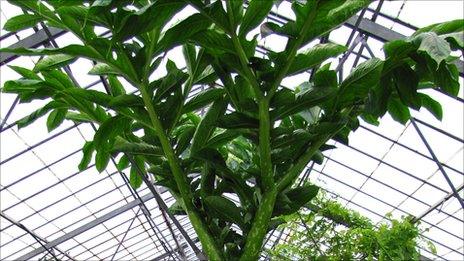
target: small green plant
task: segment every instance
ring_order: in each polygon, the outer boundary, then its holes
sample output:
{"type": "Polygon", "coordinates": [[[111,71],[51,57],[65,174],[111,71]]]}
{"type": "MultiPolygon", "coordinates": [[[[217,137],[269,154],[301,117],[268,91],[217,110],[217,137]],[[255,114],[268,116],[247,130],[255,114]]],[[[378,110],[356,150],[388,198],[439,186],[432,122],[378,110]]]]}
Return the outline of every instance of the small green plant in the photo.
{"type": "Polygon", "coordinates": [[[278,228],[291,231],[289,237],[285,241],[280,243],[272,250],[267,252],[273,260],[419,260],[418,246],[425,245],[432,252],[436,252],[433,244],[421,237],[417,224],[413,224],[410,217],[404,217],[400,220],[392,219],[390,214],[386,216],[391,222],[383,222],[376,227],[371,221],[357,212],[346,208],[336,201],[328,198],[325,193],[319,193],[317,197],[305,208],[296,213],[286,217],[286,223],[278,228]]]}
{"type": "Polygon", "coordinates": [[[359,126],[359,117],[370,123],[377,124],[379,118],[388,112],[397,122],[406,123],[410,116],[409,108],[418,110],[423,106],[440,119],[443,115],[440,104],[421,91],[426,88],[436,88],[453,96],[459,92],[458,73],[450,50],[463,49],[462,35],[463,27],[462,19],[428,27],[407,39],[391,42],[384,46],[385,60],[374,58],[359,65],[342,82],[326,60],[346,52],[347,47],[333,43],[312,44],[370,4],[370,0],[320,0],[294,1],[292,7],[296,19],[281,25],[264,21],[275,1],[252,0],[244,7],[244,1],[156,0],[8,0],[29,13],[10,18],[4,28],[12,32],[34,26],[41,22],[73,33],[81,42],[58,48],[0,49],[1,52],[43,57],[32,70],[11,66],[23,78],[6,82],[1,91],[19,95],[21,103],[39,99],[49,99],[45,106],[17,122],[18,127],[24,127],[48,113],[47,126],[50,132],[66,120],[99,126],[92,141],[85,143],[79,169],[86,169],[94,155],[96,168],[101,172],[105,169],[111,157],[118,157],[118,169],[130,168],[130,182],[135,189],[142,184],[141,175],[153,175],[158,185],[168,188],[178,201],[172,208],[175,213],[187,215],[197,234],[206,255],[212,260],[257,260],[266,234],[287,215],[297,211],[317,194],[318,188],[313,185],[294,186],[295,180],[310,161],[321,161],[323,150],[332,149],[326,143],[330,138],[347,143],[349,133],[359,126]],[[86,59],[97,63],[88,74],[103,76],[106,82],[106,92],[80,88],[61,69],[77,59],[86,59]],[[278,52],[271,51],[265,56],[257,55],[258,37],[263,38],[271,34],[278,34],[288,39],[285,50],[278,52]],[[167,74],[162,76],[158,73],[166,55],[177,47],[182,47],[186,69],[182,70],[175,62],[168,60],[165,65],[167,74]],[[314,71],[311,78],[299,86],[281,86],[282,80],[308,70],[314,71]],[[177,23],[172,20],[188,6],[196,10],[177,23]],[[211,87],[189,98],[190,90],[199,85],[211,87]],[[121,82],[122,78],[138,91],[129,94],[121,82]],[[261,34],[252,35],[251,31],[261,25],[261,34]],[[101,35],[95,33],[102,28],[109,33],[101,35]],[[204,115],[198,111],[208,109],[204,115]]]}

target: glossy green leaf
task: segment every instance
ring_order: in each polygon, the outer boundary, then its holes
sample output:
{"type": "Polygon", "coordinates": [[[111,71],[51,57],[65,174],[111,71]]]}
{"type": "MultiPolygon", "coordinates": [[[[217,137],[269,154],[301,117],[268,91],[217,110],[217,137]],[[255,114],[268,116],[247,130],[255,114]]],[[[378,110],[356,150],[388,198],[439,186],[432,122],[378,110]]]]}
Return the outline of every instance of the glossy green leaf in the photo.
{"type": "Polygon", "coordinates": [[[393,98],[389,100],[388,107],[388,111],[394,120],[404,125],[409,120],[411,116],[408,107],[402,104],[400,100],[395,98],[393,98]]]}
{"type": "Polygon", "coordinates": [[[292,189],[291,189],[285,193],[286,195],[289,199],[291,203],[290,204],[290,213],[296,212],[297,211],[303,206],[306,204],[316,196],[320,188],[316,186],[311,184],[306,184],[292,189]]]}
{"type": "Polygon", "coordinates": [[[133,94],[122,94],[113,98],[109,101],[108,106],[112,108],[121,107],[131,107],[136,106],[143,107],[144,105],[143,101],[141,97],[133,94]]]}
{"type": "Polygon", "coordinates": [[[401,101],[406,105],[417,110],[419,109],[421,105],[420,98],[418,97],[417,90],[419,80],[415,72],[406,64],[396,67],[393,72],[394,82],[401,101]]]}
{"type": "Polygon", "coordinates": [[[206,207],[211,213],[214,217],[218,218],[221,220],[241,225],[243,224],[243,219],[241,214],[241,210],[230,200],[220,196],[209,196],[204,199],[204,203],[206,207]]]}
{"type": "Polygon", "coordinates": [[[227,129],[248,128],[258,128],[259,124],[258,120],[247,115],[243,113],[237,112],[232,112],[221,117],[217,123],[217,126],[227,129]]]}
{"type": "Polygon", "coordinates": [[[157,46],[157,51],[155,51],[155,54],[160,53],[160,52],[174,47],[182,44],[186,42],[192,36],[199,32],[203,31],[208,28],[211,24],[211,20],[207,19],[202,15],[197,13],[190,16],[167,30],[163,37],[157,46]]]}
{"type": "Polygon", "coordinates": [[[62,67],[68,64],[73,62],[76,58],[76,57],[72,55],[62,54],[58,54],[54,55],[50,55],[45,57],[36,63],[34,70],[35,72],[53,69],[62,67]]]}
{"type": "Polygon", "coordinates": [[[94,141],[87,141],[84,145],[82,151],[83,155],[81,160],[78,166],[79,171],[81,171],[85,170],[88,166],[91,160],[93,153],[95,149],[93,142],[94,141]]]}
{"type": "Polygon", "coordinates": [[[462,19],[457,19],[455,20],[447,21],[442,23],[438,23],[434,24],[418,29],[413,35],[414,36],[418,35],[424,32],[433,32],[439,35],[452,33],[457,32],[464,31],[464,20],[462,19]]]}
{"type": "Polygon", "coordinates": [[[196,43],[207,50],[210,53],[214,55],[218,55],[226,53],[235,54],[235,49],[233,45],[232,41],[227,35],[211,29],[207,30],[204,30],[192,36],[191,39],[196,43]]]}
{"type": "Polygon", "coordinates": [[[10,53],[27,56],[34,56],[51,55],[62,54],[69,55],[77,57],[82,57],[99,61],[104,59],[100,54],[93,49],[89,47],[80,45],[73,44],[65,47],[59,48],[28,49],[23,47],[19,48],[0,48],[0,52],[10,53]]]}
{"type": "Polygon", "coordinates": [[[102,172],[105,170],[108,164],[110,159],[110,155],[108,151],[104,150],[98,150],[96,151],[95,160],[95,164],[97,171],[102,172]]]}
{"type": "Polygon", "coordinates": [[[421,93],[418,94],[421,100],[422,106],[428,110],[436,119],[441,120],[442,120],[443,116],[443,112],[441,104],[433,99],[429,96],[425,94],[421,93]]]}
{"type": "Polygon", "coordinates": [[[114,139],[117,135],[121,134],[124,130],[128,128],[131,120],[123,116],[118,115],[108,119],[100,125],[94,136],[93,140],[97,151],[109,149],[105,144],[110,140],[114,139]]]}
{"type": "Polygon", "coordinates": [[[185,104],[183,108],[183,113],[186,113],[197,110],[206,106],[214,101],[219,98],[223,96],[224,92],[222,89],[208,89],[206,90],[201,92],[196,95],[185,104]]]}
{"type": "Polygon", "coordinates": [[[105,93],[98,91],[86,89],[76,88],[65,89],[64,93],[70,95],[76,99],[80,100],[84,100],[98,104],[105,107],[110,107],[110,103],[113,99],[113,97],[105,93]]]}
{"type": "Polygon", "coordinates": [[[12,69],[17,73],[23,77],[27,79],[36,80],[42,81],[40,80],[42,80],[37,73],[36,73],[31,70],[17,66],[9,65],[7,66],[12,69]]]}
{"type": "Polygon", "coordinates": [[[108,65],[104,63],[97,63],[97,64],[92,67],[92,68],[88,73],[88,74],[93,75],[119,75],[120,73],[119,71],[112,66],[108,65]]]}
{"type": "Polygon", "coordinates": [[[207,18],[209,19],[222,29],[226,31],[227,31],[231,28],[230,26],[228,17],[223,7],[222,2],[223,1],[215,1],[211,4],[210,5],[206,5],[200,0],[189,0],[191,1],[187,1],[196,8],[202,14],[207,18]]]}
{"type": "Polygon", "coordinates": [[[15,16],[7,20],[5,24],[3,29],[7,31],[13,32],[18,31],[29,28],[35,26],[40,22],[43,21],[43,18],[37,15],[33,14],[20,14],[22,15],[15,16]]]}
{"type": "Polygon", "coordinates": [[[108,77],[108,82],[111,90],[111,94],[114,96],[118,96],[126,93],[124,86],[121,83],[116,76],[110,75],[108,77]]]}
{"type": "Polygon", "coordinates": [[[114,32],[113,39],[117,41],[125,40],[133,36],[138,35],[142,33],[148,32],[156,28],[158,30],[164,27],[165,24],[178,12],[185,7],[185,1],[177,0],[158,0],[149,5],[146,6],[140,10],[129,15],[124,20],[123,25],[114,32]]]}
{"type": "Polygon", "coordinates": [[[240,27],[239,35],[244,36],[250,31],[257,27],[265,18],[268,14],[274,4],[273,1],[251,0],[253,1],[249,1],[247,9],[241,22],[240,27]]]}
{"type": "Polygon", "coordinates": [[[370,89],[377,85],[380,79],[381,74],[384,62],[376,57],[372,59],[362,63],[355,68],[340,85],[340,90],[338,96],[339,105],[343,106],[352,102],[358,99],[362,99],[366,98],[368,93],[370,89]]]}
{"type": "Polygon", "coordinates": [[[450,55],[451,51],[449,43],[445,40],[439,37],[436,33],[432,32],[426,32],[418,35],[412,40],[418,47],[418,52],[423,52],[427,54],[435,61],[437,66],[450,55]]]}
{"type": "Polygon", "coordinates": [[[332,88],[311,88],[303,92],[302,92],[296,97],[295,102],[281,107],[271,112],[271,119],[282,119],[288,116],[310,108],[316,106],[334,96],[336,90],[332,88]]]}
{"type": "Polygon", "coordinates": [[[224,114],[227,104],[225,98],[219,99],[214,102],[208,110],[208,111],[201,121],[196,130],[192,141],[191,150],[191,154],[194,154],[200,150],[206,143],[209,138],[212,134],[216,125],[216,123],[219,117],[224,114]]]}
{"type": "Polygon", "coordinates": [[[451,33],[442,35],[440,35],[440,38],[447,40],[450,44],[453,51],[454,50],[464,49],[464,32],[460,31],[462,32],[451,33]]]}
{"type": "Polygon", "coordinates": [[[448,64],[443,62],[439,65],[438,70],[433,72],[434,81],[437,86],[445,92],[453,96],[457,96],[459,92],[460,87],[459,78],[459,72],[455,64],[448,64]]]}
{"type": "Polygon", "coordinates": [[[128,157],[125,153],[120,159],[116,165],[116,166],[119,171],[123,171],[128,167],[130,162],[129,161],[128,157]]]}
{"type": "Polygon", "coordinates": [[[142,185],[143,181],[141,174],[142,175],[146,175],[143,158],[136,156],[133,158],[134,160],[135,161],[131,163],[130,174],[130,179],[129,177],[130,184],[132,188],[137,189],[142,185]],[[133,165],[135,162],[136,166],[133,165]]]}
{"type": "Polygon", "coordinates": [[[311,48],[301,53],[297,54],[293,62],[288,70],[287,75],[289,76],[301,73],[314,67],[320,64],[329,58],[337,56],[348,49],[344,46],[336,44],[328,43],[326,44],[318,44],[311,48]]]}
{"type": "Polygon", "coordinates": [[[22,118],[16,122],[18,129],[23,128],[31,124],[38,119],[46,114],[51,110],[59,108],[65,108],[68,106],[65,104],[60,102],[54,101],[52,101],[48,103],[43,107],[22,118]]]}
{"type": "Polygon", "coordinates": [[[51,113],[49,115],[47,119],[47,128],[49,132],[50,132],[59,126],[64,120],[67,112],[67,108],[56,108],[58,109],[53,109],[51,113]]]}
{"type": "Polygon", "coordinates": [[[111,146],[112,151],[119,152],[127,153],[137,155],[150,155],[163,156],[164,154],[161,148],[159,147],[154,146],[144,142],[129,142],[120,138],[116,138],[116,140],[112,147],[111,146]]]}

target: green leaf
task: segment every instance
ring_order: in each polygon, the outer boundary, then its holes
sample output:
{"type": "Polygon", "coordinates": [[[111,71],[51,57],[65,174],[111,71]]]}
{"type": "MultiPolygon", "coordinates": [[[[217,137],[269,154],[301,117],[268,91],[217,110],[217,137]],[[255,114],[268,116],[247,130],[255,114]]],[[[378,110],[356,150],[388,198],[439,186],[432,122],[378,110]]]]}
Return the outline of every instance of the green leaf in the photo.
{"type": "Polygon", "coordinates": [[[192,141],[191,150],[191,154],[194,154],[200,150],[206,143],[209,138],[212,134],[215,128],[218,118],[223,115],[227,107],[227,101],[223,98],[221,99],[217,99],[212,105],[201,121],[196,130],[192,141]]]}
{"type": "Polygon", "coordinates": [[[70,95],[76,99],[79,100],[84,100],[98,104],[104,107],[110,107],[110,103],[114,98],[111,96],[105,93],[98,91],[86,89],[76,88],[69,88],[63,91],[66,94],[70,95]]]}
{"type": "Polygon", "coordinates": [[[241,22],[239,31],[239,35],[244,37],[250,31],[257,27],[266,17],[272,8],[274,2],[272,1],[253,0],[249,2],[245,14],[241,22]]]}
{"type": "Polygon", "coordinates": [[[204,199],[204,203],[206,207],[213,217],[215,217],[225,221],[237,224],[240,226],[243,224],[243,220],[240,208],[235,205],[232,201],[221,196],[209,196],[204,199]]]}
{"type": "Polygon", "coordinates": [[[305,184],[305,185],[291,189],[285,193],[291,203],[290,204],[290,213],[293,213],[297,211],[303,206],[306,204],[316,196],[319,190],[319,187],[309,184],[305,184]]]}
{"type": "Polygon", "coordinates": [[[433,74],[435,84],[446,93],[450,94],[450,95],[455,97],[458,95],[460,87],[459,80],[459,72],[455,64],[449,64],[442,62],[439,66],[437,71],[434,71],[433,74]]]}
{"type": "Polygon", "coordinates": [[[84,145],[82,150],[83,154],[83,156],[78,166],[79,171],[82,171],[86,169],[90,162],[92,157],[92,155],[95,149],[93,142],[94,141],[87,141],[84,145]]]}
{"type": "Polygon", "coordinates": [[[231,141],[240,135],[240,132],[236,130],[227,130],[223,132],[214,136],[210,139],[205,147],[214,148],[218,148],[223,145],[231,141]]]}
{"type": "Polygon", "coordinates": [[[27,91],[34,91],[38,89],[40,87],[42,87],[44,82],[41,80],[22,79],[18,79],[20,80],[6,81],[2,89],[2,92],[7,93],[19,93],[27,91]]]}
{"type": "Polygon", "coordinates": [[[65,47],[59,48],[55,48],[31,49],[20,47],[22,48],[0,48],[0,52],[9,53],[27,56],[38,56],[49,55],[64,54],[73,56],[78,57],[82,57],[99,61],[104,59],[100,54],[93,49],[87,46],[73,44],[65,47]]]}
{"type": "MultiPolygon", "coordinates": [[[[371,0],[359,0],[355,1],[335,0],[326,0],[322,1],[319,1],[317,8],[316,15],[312,24],[312,25],[304,37],[303,46],[317,37],[325,34],[332,30],[343,23],[359,11],[371,4],[371,0]]],[[[298,8],[296,12],[297,20],[300,15],[300,20],[305,20],[309,14],[311,10],[306,10],[302,8],[298,8]],[[304,14],[305,15],[301,14],[301,10],[305,10],[304,14]]]]}
{"type": "Polygon", "coordinates": [[[207,50],[209,54],[216,55],[220,55],[226,53],[235,54],[235,49],[231,39],[225,34],[211,29],[210,29],[199,32],[190,38],[199,45],[207,50]]]}
{"type": "Polygon", "coordinates": [[[108,77],[109,86],[110,84],[111,94],[115,97],[126,93],[124,86],[121,83],[116,76],[110,75],[108,77]]]}
{"type": "Polygon", "coordinates": [[[110,140],[114,139],[117,135],[121,134],[124,130],[128,128],[131,122],[131,120],[125,117],[120,115],[116,115],[116,116],[109,118],[102,123],[94,135],[94,143],[97,151],[102,150],[107,150],[108,148],[106,144],[110,140]]]}
{"type": "Polygon", "coordinates": [[[208,89],[206,90],[201,92],[196,95],[185,104],[183,108],[183,113],[186,113],[197,110],[204,107],[209,104],[221,97],[223,96],[224,92],[222,89],[208,89]]]}
{"type": "Polygon", "coordinates": [[[444,60],[450,55],[451,51],[449,43],[445,40],[439,37],[436,33],[432,32],[426,32],[418,35],[413,38],[412,41],[414,43],[418,46],[418,51],[423,52],[429,55],[436,63],[436,68],[444,60]]]}
{"type": "Polygon", "coordinates": [[[121,107],[125,107],[127,108],[137,106],[142,107],[144,106],[143,99],[139,96],[132,94],[122,94],[120,95],[115,97],[111,99],[111,100],[108,104],[108,106],[112,108],[121,107]]]}
{"type": "Polygon", "coordinates": [[[119,75],[120,73],[120,71],[115,68],[114,67],[104,63],[97,63],[97,64],[92,67],[92,68],[88,73],[88,74],[93,75],[119,75]]]}
{"type": "Polygon", "coordinates": [[[377,85],[380,79],[381,74],[384,62],[376,57],[372,59],[362,63],[355,68],[345,80],[341,83],[340,88],[338,95],[339,99],[339,106],[345,106],[357,100],[366,98],[368,93],[370,89],[377,85]]]}
{"type": "Polygon", "coordinates": [[[113,36],[113,40],[118,41],[126,40],[134,36],[151,31],[156,28],[158,30],[162,29],[167,22],[186,5],[185,1],[177,0],[158,0],[149,5],[146,6],[139,10],[128,15],[123,21],[123,25],[114,32],[113,36]]]}
{"type": "Polygon", "coordinates": [[[65,108],[68,106],[65,104],[60,102],[54,101],[52,101],[48,103],[43,107],[37,110],[36,110],[27,116],[22,118],[16,122],[18,129],[25,127],[29,125],[35,121],[49,112],[50,110],[58,108],[65,108]]]}
{"type": "Polygon", "coordinates": [[[395,85],[401,101],[406,105],[417,110],[420,108],[421,104],[420,98],[418,97],[417,90],[419,80],[415,72],[406,64],[396,67],[393,72],[393,76],[395,85]]]}
{"type": "Polygon", "coordinates": [[[441,121],[443,117],[443,112],[441,104],[433,99],[429,96],[425,94],[421,93],[417,94],[419,95],[423,108],[424,107],[437,119],[441,121]]]}
{"type": "Polygon", "coordinates": [[[227,15],[223,7],[222,2],[223,1],[216,1],[211,4],[207,5],[203,4],[203,1],[199,0],[189,0],[191,1],[187,1],[192,5],[198,10],[199,10],[201,14],[212,21],[219,27],[225,31],[227,32],[231,28],[229,22],[227,15]]]}
{"type": "Polygon", "coordinates": [[[311,48],[301,53],[297,54],[287,73],[288,77],[289,76],[301,73],[316,66],[320,64],[329,58],[337,56],[348,49],[344,46],[336,44],[328,43],[326,44],[318,44],[311,48]]]}
{"type": "Polygon", "coordinates": [[[140,157],[134,156],[134,161],[131,166],[130,171],[130,177],[129,181],[132,188],[137,189],[142,185],[143,181],[141,174],[142,175],[146,175],[146,172],[143,159],[140,157]],[[135,162],[136,166],[133,165],[135,162]]]}
{"type": "Polygon", "coordinates": [[[11,32],[18,31],[32,27],[36,25],[43,20],[43,18],[37,15],[33,14],[23,14],[16,16],[9,19],[6,22],[3,29],[11,32]]]}
{"type": "Polygon", "coordinates": [[[47,126],[48,132],[50,132],[59,126],[64,120],[67,112],[67,108],[56,108],[58,109],[53,109],[51,113],[49,115],[47,119],[47,126]]]}
{"type": "Polygon", "coordinates": [[[259,126],[259,122],[258,120],[240,112],[232,112],[221,117],[217,123],[217,126],[226,129],[248,128],[258,128],[259,126]]]}
{"type": "Polygon", "coordinates": [[[45,57],[36,63],[36,64],[33,70],[36,72],[58,68],[65,66],[74,61],[75,61],[76,57],[72,55],[62,54],[58,54],[54,55],[50,55],[45,57]]]}
{"type": "Polygon", "coordinates": [[[455,32],[457,33],[452,33],[441,35],[440,34],[440,38],[447,40],[450,44],[452,49],[455,50],[464,49],[464,32],[455,32]]]}
{"type": "MultiPolygon", "coordinates": [[[[294,102],[271,111],[271,118],[275,120],[278,119],[282,119],[290,115],[292,115],[304,110],[318,105],[322,103],[332,97],[335,93],[336,89],[332,88],[309,88],[304,91],[299,93],[294,102]]],[[[308,85],[308,83],[304,83],[301,85],[308,85]]]]}
{"type": "Polygon", "coordinates": [[[164,154],[161,148],[160,147],[154,146],[144,142],[129,142],[120,138],[116,138],[116,140],[112,147],[112,151],[127,153],[139,155],[149,155],[164,156],[164,154]]]}
{"type": "Polygon", "coordinates": [[[9,65],[7,66],[12,69],[17,73],[23,77],[27,79],[35,80],[39,80],[39,81],[43,80],[38,76],[38,74],[28,69],[17,66],[9,65]]]}
{"type": "MultiPolygon", "coordinates": [[[[181,203],[178,203],[180,202],[176,200],[168,209],[169,212],[174,215],[188,215],[182,207],[181,203]]],[[[182,200],[181,198],[180,200],[182,200]]]]}
{"type": "Polygon", "coordinates": [[[110,158],[110,154],[108,151],[101,149],[100,150],[96,149],[95,162],[96,169],[101,173],[102,172],[105,170],[109,162],[110,158]]]}
{"type": "Polygon", "coordinates": [[[93,119],[88,116],[89,115],[78,113],[76,113],[68,111],[65,118],[69,120],[71,120],[77,123],[88,123],[93,122],[93,119]]]}
{"type": "Polygon", "coordinates": [[[464,20],[462,19],[455,19],[457,20],[445,21],[447,22],[433,24],[423,28],[418,29],[412,36],[415,36],[420,34],[424,32],[433,32],[437,34],[438,35],[447,34],[457,32],[464,31],[464,20]]]}
{"type": "Polygon", "coordinates": [[[178,139],[177,144],[175,149],[176,151],[177,156],[178,155],[182,154],[189,145],[190,145],[190,141],[191,141],[194,135],[196,128],[194,125],[190,125],[180,133],[178,139]]]}
{"type": "Polygon", "coordinates": [[[402,104],[400,100],[395,98],[393,98],[389,100],[388,107],[388,111],[394,120],[404,125],[405,125],[410,118],[411,116],[408,107],[402,104]]]}
{"type": "Polygon", "coordinates": [[[129,160],[127,155],[125,153],[120,159],[116,165],[116,166],[119,171],[122,171],[126,169],[129,165],[129,160]]]}
{"type": "Polygon", "coordinates": [[[180,45],[184,43],[193,35],[208,28],[211,24],[211,20],[207,19],[202,15],[197,13],[190,16],[184,20],[167,30],[163,37],[160,41],[157,46],[157,51],[155,51],[155,54],[161,53],[163,51],[168,50],[176,46],[180,45]]]}

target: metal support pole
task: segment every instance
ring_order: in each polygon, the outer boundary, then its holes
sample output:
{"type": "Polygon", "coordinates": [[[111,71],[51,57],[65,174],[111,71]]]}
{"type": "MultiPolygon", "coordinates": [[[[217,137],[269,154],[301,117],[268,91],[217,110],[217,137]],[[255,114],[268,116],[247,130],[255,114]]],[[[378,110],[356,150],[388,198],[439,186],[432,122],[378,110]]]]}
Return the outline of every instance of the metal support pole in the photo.
{"type": "Polygon", "coordinates": [[[154,186],[150,181],[143,173],[141,170],[140,166],[135,162],[131,155],[127,154],[126,154],[131,164],[135,167],[137,171],[136,171],[141,177],[146,185],[150,190],[154,196],[158,204],[162,209],[166,210],[166,212],[184,237],[187,242],[200,260],[207,260],[205,256],[202,252],[196,245],[178,221],[171,212],[168,211],[168,208],[166,204],[159,194],[156,190],[154,186]]]}
{"type": "Polygon", "coordinates": [[[412,117],[410,120],[416,131],[419,135],[424,144],[427,148],[427,149],[440,170],[451,189],[454,195],[461,205],[461,206],[464,210],[464,200],[460,197],[458,192],[451,180],[436,156],[428,142],[423,134],[420,130],[415,121],[412,117]]]}
{"type": "Polygon", "coordinates": [[[128,227],[121,240],[120,240],[116,249],[110,260],[113,261],[116,254],[117,254],[120,247],[124,241],[134,222],[136,220],[139,213],[142,208],[140,206],[139,208],[135,214],[135,215],[132,219],[128,227]]]}
{"type": "MultiPolygon", "coordinates": [[[[47,252],[55,258],[55,260],[59,260],[55,254],[54,253],[52,247],[49,248],[44,245],[48,244],[48,240],[44,239],[37,235],[22,224],[14,220],[10,217],[1,211],[0,212],[0,216],[6,219],[10,222],[23,230],[34,238],[47,252]]],[[[76,260],[71,257],[65,252],[60,250],[55,246],[54,248],[56,249],[65,256],[71,260],[76,260]]]]}

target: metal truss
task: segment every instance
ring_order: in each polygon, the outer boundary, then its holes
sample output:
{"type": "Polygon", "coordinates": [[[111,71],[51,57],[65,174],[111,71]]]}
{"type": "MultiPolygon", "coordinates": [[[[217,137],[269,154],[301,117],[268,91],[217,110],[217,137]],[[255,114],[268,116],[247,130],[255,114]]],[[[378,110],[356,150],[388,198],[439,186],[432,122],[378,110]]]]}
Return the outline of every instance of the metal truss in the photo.
{"type": "MultiPolygon", "coordinates": [[[[16,220],[10,216],[17,207],[27,205],[31,201],[40,196],[77,179],[86,173],[75,172],[68,175],[27,196],[17,197],[18,201],[0,209],[0,216],[7,225],[2,225],[0,232],[9,233],[16,228],[21,229],[22,233],[17,233],[10,240],[0,239],[0,247],[4,249],[12,246],[15,242],[24,241],[24,247],[7,256],[2,255],[2,259],[30,260],[43,255],[61,260],[99,259],[108,260],[126,259],[141,260],[201,260],[205,259],[200,250],[198,240],[186,217],[176,218],[166,208],[174,200],[166,189],[156,187],[147,176],[141,175],[145,185],[140,191],[133,190],[125,173],[116,170],[105,174],[93,182],[54,200],[39,208],[35,207],[31,213],[16,220]],[[112,184],[109,190],[96,194],[87,201],[79,201],[80,205],[48,220],[43,214],[84,193],[92,193],[103,184],[112,184]],[[88,211],[89,215],[76,219],[73,224],[59,226],[55,224],[64,218],[88,211]],[[90,206],[111,196],[106,206],[97,210],[90,210],[90,206]],[[103,231],[86,239],[81,237],[99,228],[103,231]],[[38,216],[46,222],[24,225],[38,216]],[[53,233],[46,233],[44,229],[51,226],[57,227],[53,233]],[[33,238],[32,242],[27,246],[27,238],[33,238]]],[[[463,145],[463,139],[422,120],[414,118],[408,126],[412,126],[427,149],[427,152],[422,152],[413,147],[364,125],[359,128],[382,140],[404,149],[428,161],[435,163],[447,184],[446,188],[399,167],[365,151],[361,148],[347,145],[346,149],[369,158],[377,163],[394,169],[398,175],[407,177],[444,195],[432,204],[413,194],[417,191],[405,191],[377,178],[371,173],[366,173],[330,155],[326,155],[325,164],[335,164],[363,178],[364,182],[358,187],[337,178],[329,173],[322,167],[309,166],[300,178],[304,180],[317,174],[356,193],[351,198],[337,194],[338,198],[350,206],[356,207],[383,219],[387,219],[382,212],[362,205],[353,200],[358,193],[403,214],[414,216],[414,220],[443,233],[454,240],[464,240],[461,235],[455,233],[452,228],[444,228],[440,223],[445,219],[453,220],[464,226],[464,218],[457,213],[439,209],[445,204],[455,198],[464,207],[461,193],[464,187],[464,183],[456,185],[451,180],[449,172],[464,178],[463,171],[439,159],[419,127],[423,125],[435,133],[446,136],[450,141],[463,145]],[[365,182],[373,182],[406,198],[398,205],[364,190],[365,182]],[[423,206],[427,209],[420,213],[411,213],[400,207],[407,198],[423,206]],[[425,219],[431,213],[439,213],[444,216],[442,220],[435,222],[425,219]]],[[[346,41],[348,50],[339,61],[337,68],[341,79],[344,70],[348,70],[360,61],[375,56],[368,43],[369,38],[382,42],[406,38],[401,34],[376,23],[377,16],[389,20],[413,30],[418,29],[411,25],[381,12],[383,0],[380,0],[376,9],[367,8],[347,21],[344,26],[352,30],[346,41]],[[350,58],[354,58],[354,62],[351,66],[345,63],[350,58]]],[[[7,184],[0,184],[0,193],[14,194],[14,189],[35,179],[45,172],[56,168],[65,162],[75,159],[81,149],[75,149],[27,174],[21,173],[17,179],[7,184]]],[[[58,48],[57,38],[66,36],[66,32],[60,29],[49,28],[42,24],[40,29],[36,27],[34,33],[16,42],[10,47],[24,47],[29,48],[50,45],[58,48]]],[[[42,146],[71,133],[80,132],[80,128],[84,128],[84,124],[75,124],[63,128],[51,135],[0,161],[0,167],[10,164],[20,164],[23,156],[34,152],[42,146]]],[[[19,102],[16,98],[1,121],[0,134],[14,133],[15,121],[9,120],[19,102]]],[[[265,246],[271,248],[286,238],[291,231],[275,230],[268,235],[265,246]]],[[[428,239],[449,252],[464,256],[463,249],[454,249],[439,239],[423,235],[428,239]]],[[[101,88],[108,91],[105,78],[102,77],[82,88],[101,88]]],[[[267,18],[279,24],[290,20],[283,14],[273,12],[267,18]]],[[[0,66],[4,66],[19,57],[11,54],[0,53],[0,66]]],[[[424,248],[422,253],[435,258],[446,259],[445,253],[435,254],[424,248]]],[[[80,86],[70,67],[63,68],[77,86],[80,86]]],[[[457,63],[461,76],[464,76],[464,63],[460,59],[457,63]]],[[[15,32],[0,36],[0,41],[16,36],[15,32]]],[[[262,46],[258,51],[265,55],[268,50],[262,46]]],[[[327,193],[336,195],[329,188],[323,188],[327,193]]],[[[464,100],[458,97],[455,102],[463,104],[464,100]]],[[[323,38],[320,42],[327,42],[329,38],[323,38]]],[[[113,168],[116,162],[112,158],[113,168]]],[[[191,92],[199,91],[199,87],[191,92]]],[[[423,256],[422,260],[430,260],[423,256]]]]}

